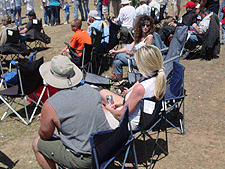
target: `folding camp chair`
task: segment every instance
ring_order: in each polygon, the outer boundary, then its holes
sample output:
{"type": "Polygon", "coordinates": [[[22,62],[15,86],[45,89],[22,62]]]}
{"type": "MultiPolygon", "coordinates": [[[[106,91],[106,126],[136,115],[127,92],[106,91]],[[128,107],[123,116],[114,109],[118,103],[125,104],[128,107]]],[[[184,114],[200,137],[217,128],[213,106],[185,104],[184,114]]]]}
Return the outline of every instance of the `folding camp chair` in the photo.
{"type": "MultiPolygon", "coordinates": [[[[141,115],[139,124],[138,129],[132,132],[139,132],[140,130],[140,134],[137,135],[135,139],[136,140],[142,136],[143,138],[144,147],[145,157],[145,167],[148,168],[147,157],[147,153],[146,136],[151,140],[154,142],[154,146],[153,151],[151,156],[151,160],[149,168],[151,168],[151,166],[153,162],[153,158],[155,154],[156,148],[156,147],[160,148],[162,152],[166,155],[168,155],[168,153],[158,142],[161,126],[162,120],[163,122],[163,117],[161,113],[162,105],[162,100],[158,101],[154,97],[150,98],[144,98],[140,101],[141,115]],[[155,141],[149,133],[159,122],[160,124],[159,128],[158,126],[158,132],[155,141]]],[[[167,144],[167,131],[165,126],[165,130],[166,142],[167,144]]],[[[166,149],[168,148],[166,144],[166,149]]]]}
{"type": "Polygon", "coordinates": [[[70,54],[72,58],[79,57],[77,53],[75,52],[78,51],[82,51],[82,55],[80,61],[80,63],[75,64],[81,69],[84,74],[84,72],[88,72],[91,70],[89,70],[91,66],[92,62],[91,51],[92,53],[92,45],[91,45],[84,43],[84,48],[82,49],[78,49],[71,47],[68,43],[64,42],[64,44],[68,46],[70,54]]]}
{"type": "Polygon", "coordinates": [[[114,130],[110,130],[97,132],[90,135],[90,141],[92,149],[92,169],[106,168],[109,164],[119,156],[124,148],[126,151],[124,159],[122,163],[122,168],[124,168],[128,155],[131,146],[132,144],[135,161],[135,168],[138,168],[135,148],[134,141],[133,143],[134,137],[131,129],[129,132],[129,128],[131,128],[131,125],[129,119],[129,114],[128,105],[124,114],[123,117],[120,122],[119,126],[114,130]]]}
{"type": "Polygon", "coordinates": [[[33,28],[28,31],[25,36],[25,41],[28,42],[27,45],[32,51],[35,48],[44,48],[51,42],[51,38],[46,35],[44,29],[42,25],[42,17],[40,20],[36,19],[32,19],[33,28]],[[32,48],[31,46],[32,42],[34,42],[34,46],[32,48]]]}
{"type": "Polygon", "coordinates": [[[44,87],[40,96],[37,102],[36,102],[31,99],[36,105],[29,119],[25,100],[26,101],[28,97],[27,95],[31,94],[41,86],[43,85],[43,80],[41,76],[40,77],[39,68],[40,66],[43,62],[43,57],[38,60],[31,62],[30,62],[26,59],[19,59],[18,63],[17,64],[17,74],[18,84],[10,88],[0,91],[0,98],[8,107],[8,108],[4,114],[1,119],[1,121],[3,120],[12,113],[12,112],[22,120],[26,125],[30,124],[40,102],[46,87],[44,87]],[[26,118],[26,122],[21,116],[15,109],[21,100],[23,100],[26,118]],[[19,97],[18,101],[14,100],[19,97]],[[15,103],[14,107],[13,103],[15,103]]]}
{"type": "Polygon", "coordinates": [[[184,99],[186,96],[184,86],[184,73],[185,67],[176,61],[173,62],[173,67],[172,74],[170,79],[170,83],[166,86],[166,92],[164,98],[164,107],[165,115],[171,115],[172,113],[176,114],[173,116],[176,118],[178,118],[179,122],[180,129],[174,124],[165,117],[167,116],[164,116],[165,120],[173,127],[177,129],[181,134],[184,134],[185,133],[184,124],[185,121],[184,116],[184,99]]]}
{"type": "Polygon", "coordinates": [[[19,58],[20,53],[23,57],[27,56],[31,53],[30,52],[25,45],[20,37],[19,31],[17,26],[15,29],[11,28],[7,29],[6,31],[7,39],[6,43],[1,46],[0,47],[1,61],[6,60],[6,57],[7,59],[8,55],[11,55],[11,60],[15,58],[19,58]]]}
{"type": "MultiPolygon", "coordinates": [[[[179,62],[181,56],[182,56],[185,44],[185,43],[187,40],[188,31],[188,27],[184,25],[185,26],[178,26],[175,31],[173,38],[170,43],[169,48],[164,48],[168,51],[164,59],[164,64],[163,64],[165,75],[166,73],[167,80],[170,76],[173,68],[173,61],[175,60],[179,62]]],[[[162,49],[161,52],[164,52],[164,49],[162,49]]]]}

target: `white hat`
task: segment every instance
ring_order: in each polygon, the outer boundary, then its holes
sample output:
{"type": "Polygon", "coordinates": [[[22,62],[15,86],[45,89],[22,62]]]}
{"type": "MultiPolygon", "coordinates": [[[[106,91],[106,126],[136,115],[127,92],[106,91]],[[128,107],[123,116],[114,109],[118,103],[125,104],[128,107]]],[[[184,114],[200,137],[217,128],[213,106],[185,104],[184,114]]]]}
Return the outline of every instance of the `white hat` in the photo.
{"type": "Polygon", "coordinates": [[[83,77],[81,70],[73,63],[71,61],[67,56],[59,55],[58,56],[54,56],[51,60],[51,61],[45,63],[40,66],[39,70],[42,77],[47,83],[54,87],[61,89],[70,88],[79,84],[83,77]]]}
{"type": "Polygon", "coordinates": [[[120,4],[128,4],[132,1],[127,0],[122,0],[120,4]]]}
{"type": "Polygon", "coordinates": [[[88,17],[92,17],[96,19],[101,19],[98,14],[97,10],[91,10],[88,15],[88,17]]]}

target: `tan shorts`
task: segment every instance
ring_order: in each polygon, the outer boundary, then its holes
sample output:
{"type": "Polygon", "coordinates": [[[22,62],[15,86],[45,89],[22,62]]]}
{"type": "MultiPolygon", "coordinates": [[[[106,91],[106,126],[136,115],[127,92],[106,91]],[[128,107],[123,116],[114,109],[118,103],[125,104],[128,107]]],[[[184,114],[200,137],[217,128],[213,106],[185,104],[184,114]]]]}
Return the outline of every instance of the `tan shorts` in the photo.
{"type": "Polygon", "coordinates": [[[45,140],[39,139],[38,143],[37,144],[38,150],[45,156],[57,163],[68,168],[91,168],[91,155],[82,155],[78,156],[74,154],[65,147],[62,142],[59,138],[53,138],[50,140],[45,140]]]}

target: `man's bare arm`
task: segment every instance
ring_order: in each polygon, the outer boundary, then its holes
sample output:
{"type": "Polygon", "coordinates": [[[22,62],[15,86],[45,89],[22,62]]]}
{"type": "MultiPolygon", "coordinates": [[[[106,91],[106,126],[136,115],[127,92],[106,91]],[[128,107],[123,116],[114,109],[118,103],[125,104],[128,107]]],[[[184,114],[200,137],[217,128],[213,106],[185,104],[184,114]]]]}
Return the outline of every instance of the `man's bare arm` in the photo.
{"type": "Polygon", "coordinates": [[[45,102],[42,108],[41,113],[40,119],[41,125],[39,130],[39,134],[40,136],[43,140],[47,140],[51,139],[54,132],[55,128],[56,127],[60,128],[60,122],[57,115],[55,111],[52,107],[48,102],[45,102]]]}

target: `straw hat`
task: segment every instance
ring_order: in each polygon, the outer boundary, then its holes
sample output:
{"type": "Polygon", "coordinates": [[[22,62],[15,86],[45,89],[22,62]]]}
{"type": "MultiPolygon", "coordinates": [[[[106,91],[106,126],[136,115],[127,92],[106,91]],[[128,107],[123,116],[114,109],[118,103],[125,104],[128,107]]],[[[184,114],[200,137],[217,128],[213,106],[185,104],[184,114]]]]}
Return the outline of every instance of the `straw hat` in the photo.
{"type": "Polygon", "coordinates": [[[54,56],[51,60],[51,61],[45,63],[40,66],[39,70],[42,77],[47,83],[54,87],[61,89],[70,88],[79,84],[83,77],[83,75],[79,68],[73,63],[71,61],[67,56],[59,55],[58,56],[54,56]]]}
{"type": "Polygon", "coordinates": [[[122,5],[123,4],[128,4],[132,1],[126,0],[122,0],[120,4],[122,5]]]}

